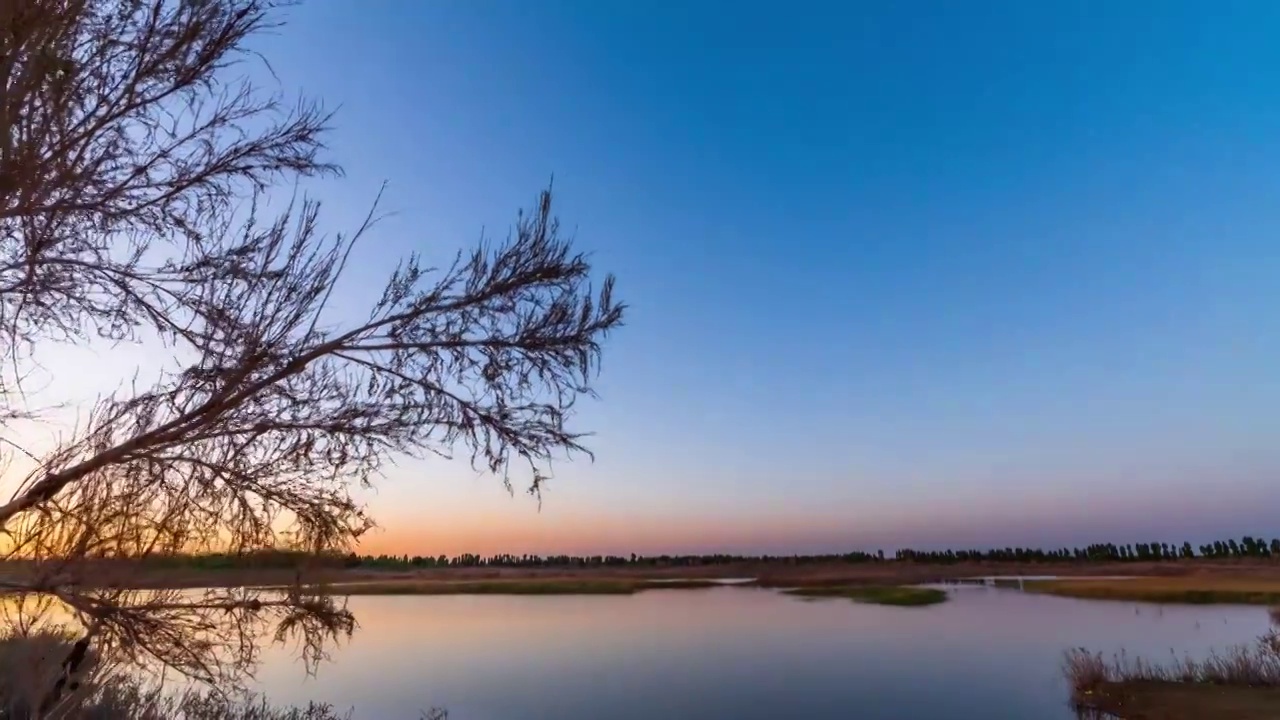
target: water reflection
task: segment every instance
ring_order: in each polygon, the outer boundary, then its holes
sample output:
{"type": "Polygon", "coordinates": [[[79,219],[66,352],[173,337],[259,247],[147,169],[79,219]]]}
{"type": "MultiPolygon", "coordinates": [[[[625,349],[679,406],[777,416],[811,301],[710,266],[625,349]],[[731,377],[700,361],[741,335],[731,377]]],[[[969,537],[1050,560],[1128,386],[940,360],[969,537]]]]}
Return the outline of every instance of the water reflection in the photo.
{"type": "MultiPolygon", "coordinates": [[[[73,643],[81,654],[90,649],[101,666],[136,676],[175,676],[212,685],[226,691],[248,672],[253,672],[258,651],[267,644],[288,648],[291,658],[310,668],[340,647],[351,626],[350,614],[344,612],[345,597],[293,596],[281,591],[218,588],[176,590],[93,590],[76,594],[73,599],[46,593],[22,592],[0,593],[0,640],[13,639],[12,647],[24,647],[32,639],[40,648],[55,640],[66,646],[60,655],[67,655],[73,643]]],[[[56,666],[62,656],[43,658],[56,666]]]]}
{"type": "Polygon", "coordinates": [[[1100,710],[1087,708],[1078,708],[1076,711],[1076,720],[1123,720],[1117,716],[1100,710]]]}
{"type": "Polygon", "coordinates": [[[778,717],[969,720],[1075,719],[1061,671],[1064,649],[1083,646],[1109,654],[1121,651],[1158,658],[1252,642],[1267,629],[1268,614],[1259,607],[1162,607],[1037,596],[982,586],[951,587],[952,601],[932,608],[895,608],[860,605],[845,601],[801,602],[768,590],[749,588],[657,591],[622,597],[401,596],[352,598],[351,606],[362,626],[353,639],[309,680],[284,651],[267,650],[257,683],[276,701],[296,703],[314,699],[357,708],[357,718],[415,718],[420,708],[449,707],[451,720],[635,718],[667,717],[746,720],[778,717]]]}

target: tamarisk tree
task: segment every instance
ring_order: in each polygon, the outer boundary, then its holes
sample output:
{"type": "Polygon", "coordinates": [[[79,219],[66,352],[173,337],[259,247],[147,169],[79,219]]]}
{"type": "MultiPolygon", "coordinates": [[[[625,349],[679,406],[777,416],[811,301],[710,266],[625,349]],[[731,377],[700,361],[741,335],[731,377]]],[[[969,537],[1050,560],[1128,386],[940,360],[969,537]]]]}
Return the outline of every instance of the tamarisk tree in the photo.
{"type": "Polygon", "coordinates": [[[372,523],[352,492],[395,457],[462,454],[508,483],[521,476],[536,494],[551,458],[586,450],[568,423],[575,400],[590,394],[604,336],[623,321],[610,276],[593,287],[588,259],[574,252],[553,218],[549,191],[541,195],[504,241],[486,241],[436,268],[408,256],[390,274],[379,299],[366,308],[335,307],[333,290],[370,223],[345,236],[323,233],[316,201],[272,198],[272,189],[341,171],[321,158],[330,117],[314,102],[292,103],[252,85],[246,41],[277,22],[269,0],[14,0],[0,4],[0,345],[6,360],[1,389],[5,450],[27,467],[0,511],[4,550],[20,572],[5,573],[4,587],[71,608],[97,652],[117,651],[134,660],[158,661],[201,680],[228,681],[253,664],[258,633],[299,631],[313,658],[329,633],[351,631],[353,618],[341,605],[301,583],[287,594],[238,589],[181,592],[132,588],[108,569],[151,555],[212,549],[247,551],[273,546],[284,531],[311,554],[347,549],[372,523]],[[170,361],[157,377],[132,379],[100,399],[53,448],[29,448],[15,429],[36,413],[23,386],[24,369],[65,343],[154,343],[170,361]]]}

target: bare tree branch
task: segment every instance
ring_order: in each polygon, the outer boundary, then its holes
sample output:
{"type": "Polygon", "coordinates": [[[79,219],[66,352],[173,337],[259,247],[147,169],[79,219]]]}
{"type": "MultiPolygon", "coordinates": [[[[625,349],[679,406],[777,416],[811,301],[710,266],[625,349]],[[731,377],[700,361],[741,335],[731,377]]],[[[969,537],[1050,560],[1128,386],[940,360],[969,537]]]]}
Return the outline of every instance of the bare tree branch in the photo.
{"type": "MultiPolygon", "coordinates": [[[[624,307],[613,299],[613,277],[593,287],[589,259],[573,250],[554,217],[548,189],[502,241],[485,240],[440,269],[406,257],[387,279],[382,295],[354,323],[329,308],[354,246],[373,229],[374,212],[350,237],[320,231],[318,202],[296,197],[275,217],[263,218],[271,188],[302,176],[337,172],[318,158],[328,115],[306,101],[286,110],[278,95],[264,95],[236,72],[246,38],[272,24],[269,0],[13,0],[0,6],[0,339],[15,367],[34,362],[49,342],[160,338],[171,359],[168,370],[105,395],[53,450],[30,457],[34,465],[0,513],[10,559],[25,570],[3,587],[57,599],[96,633],[94,642],[140,660],[148,657],[204,680],[224,680],[252,667],[263,621],[301,634],[309,658],[323,654],[323,640],[351,632],[355,619],[322,593],[299,585],[287,592],[213,590],[199,593],[136,589],[118,561],[213,549],[247,552],[276,546],[284,533],[314,555],[347,549],[373,522],[350,492],[399,457],[461,454],[510,485],[513,472],[527,475],[529,491],[537,495],[551,459],[587,450],[569,421],[578,397],[590,396],[604,338],[622,323],[624,307]]],[[[24,413],[19,372],[0,385],[5,417],[24,413]]]]}

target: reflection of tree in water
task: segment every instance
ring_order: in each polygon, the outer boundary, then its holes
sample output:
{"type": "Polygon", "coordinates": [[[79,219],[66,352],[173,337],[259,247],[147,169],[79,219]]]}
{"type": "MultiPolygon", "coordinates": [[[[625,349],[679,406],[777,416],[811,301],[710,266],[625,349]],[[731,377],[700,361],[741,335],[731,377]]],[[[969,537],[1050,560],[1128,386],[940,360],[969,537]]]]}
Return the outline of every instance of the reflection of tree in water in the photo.
{"type": "Polygon", "coordinates": [[[19,602],[14,628],[35,628],[61,613],[92,653],[141,668],[164,667],[205,682],[233,685],[256,662],[261,636],[296,641],[309,664],[322,657],[328,642],[351,633],[356,623],[344,604],[307,585],[313,577],[304,563],[291,589],[140,590],[139,560],[181,552],[247,552],[280,546],[285,533],[302,558],[346,551],[373,523],[351,493],[399,454],[464,454],[511,485],[512,472],[523,469],[536,496],[551,457],[585,449],[565,423],[579,395],[589,395],[604,335],[621,324],[623,308],[612,300],[612,278],[593,291],[588,262],[559,233],[547,192],[502,243],[487,242],[436,269],[410,257],[391,272],[377,301],[360,308],[334,301],[331,293],[374,217],[349,236],[325,236],[313,200],[270,203],[271,186],[338,171],[319,157],[329,117],[315,104],[283,105],[236,74],[247,38],[274,23],[268,0],[220,0],[35,2],[0,3],[0,60],[9,78],[0,116],[0,288],[0,396],[8,476],[23,478],[0,511],[6,559],[0,590],[58,605],[19,602]],[[23,441],[42,413],[35,382],[42,358],[62,342],[144,342],[162,370],[121,380],[47,447],[23,441]]]}
{"type": "MultiPolygon", "coordinates": [[[[30,718],[74,718],[88,720],[340,720],[350,718],[349,712],[319,702],[296,708],[271,707],[257,694],[194,686],[166,691],[161,685],[134,674],[122,674],[109,663],[101,663],[95,651],[87,648],[84,665],[67,683],[62,694],[50,695],[40,691],[62,676],[56,659],[74,653],[79,641],[72,633],[43,632],[31,635],[11,634],[0,638],[0,716],[12,720],[26,720],[30,718]]],[[[444,720],[448,715],[440,709],[422,714],[425,720],[444,720]]]]}
{"type": "Polygon", "coordinates": [[[193,680],[215,683],[235,682],[236,676],[227,673],[252,667],[266,637],[280,642],[297,641],[300,656],[309,670],[326,657],[327,650],[354,629],[354,617],[330,597],[321,597],[316,605],[311,598],[297,596],[294,591],[272,591],[231,588],[206,590],[89,590],[71,594],[29,593],[10,595],[0,605],[0,620],[18,636],[71,637],[72,644],[62,658],[71,662],[75,648],[92,645],[95,655],[115,662],[126,661],[131,667],[154,675],[174,668],[193,680]],[[131,639],[117,634],[120,629],[138,633],[138,640],[147,642],[144,654],[121,642],[131,639]],[[116,634],[102,631],[108,627],[117,629],[116,634]]]}

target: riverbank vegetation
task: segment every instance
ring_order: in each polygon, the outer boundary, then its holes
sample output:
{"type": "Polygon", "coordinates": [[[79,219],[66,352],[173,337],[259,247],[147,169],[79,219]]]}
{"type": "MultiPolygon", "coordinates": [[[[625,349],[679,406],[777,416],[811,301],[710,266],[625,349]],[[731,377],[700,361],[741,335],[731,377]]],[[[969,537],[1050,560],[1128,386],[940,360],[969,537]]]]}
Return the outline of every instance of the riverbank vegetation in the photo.
{"type": "MultiPolygon", "coordinates": [[[[415,568],[367,566],[347,567],[331,556],[308,557],[303,554],[272,552],[239,556],[205,555],[197,558],[156,556],[140,562],[125,560],[87,560],[80,563],[82,587],[147,589],[250,588],[296,586],[362,585],[359,594],[377,593],[374,583],[387,592],[406,593],[423,583],[468,582],[594,583],[612,581],[631,583],[654,580],[748,580],[750,585],[772,588],[923,585],[950,582],[982,581],[1003,584],[1001,579],[1029,576],[1053,577],[1052,583],[1082,578],[1115,577],[1185,578],[1189,586],[1179,586],[1180,595],[1207,589],[1227,590],[1226,584],[1252,583],[1249,589],[1271,591],[1271,581],[1280,581],[1280,562],[1268,559],[1195,559],[1172,562],[1077,561],[1058,563],[976,561],[932,564],[927,562],[760,559],[735,563],[663,565],[659,564],[501,565],[451,565],[415,568]]],[[[28,574],[39,575],[40,567],[13,560],[0,563],[0,582],[14,587],[28,584],[28,574]]],[[[1004,583],[1046,590],[1057,586],[1034,580],[1014,580],[1004,583]]],[[[1175,602],[1179,599],[1147,595],[1128,599],[1175,602]]],[[[1200,602],[1231,601],[1228,596],[1201,596],[1200,602]]],[[[1249,602],[1271,602],[1260,595],[1249,602]]]]}
{"type": "Polygon", "coordinates": [[[943,590],[929,588],[902,586],[854,586],[850,587],[812,587],[789,589],[786,594],[809,598],[846,598],[857,602],[882,605],[899,606],[928,606],[946,601],[949,595],[943,590]]]}
{"type": "Polygon", "coordinates": [[[1023,586],[1024,591],[1068,597],[1097,600],[1117,600],[1160,603],[1203,604],[1256,604],[1271,605],[1280,604],[1280,577],[1238,577],[1219,575],[1189,575],[1181,576],[1119,578],[1081,578],[1026,581],[1023,586]]]}
{"type": "Polygon", "coordinates": [[[1153,719],[1182,720],[1213,718],[1236,720],[1260,720],[1280,717],[1280,639],[1272,633],[1254,645],[1238,646],[1201,660],[1185,658],[1158,663],[1121,654],[1109,662],[1101,654],[1079,649],[1067,652],[1064,668],[1076,708],[1133,720],[1153,719]]]}
{"type": "Polygon", "coordinates": [[[366,595],[629,595],[648,590],[704,589],[721,585],[715,581],[694,579],[665,581],[657,580],[547,578],[543,579],[475,581],[403,580],[338,583],[318,588],[323,593],[343,596],[366,595]]]}

